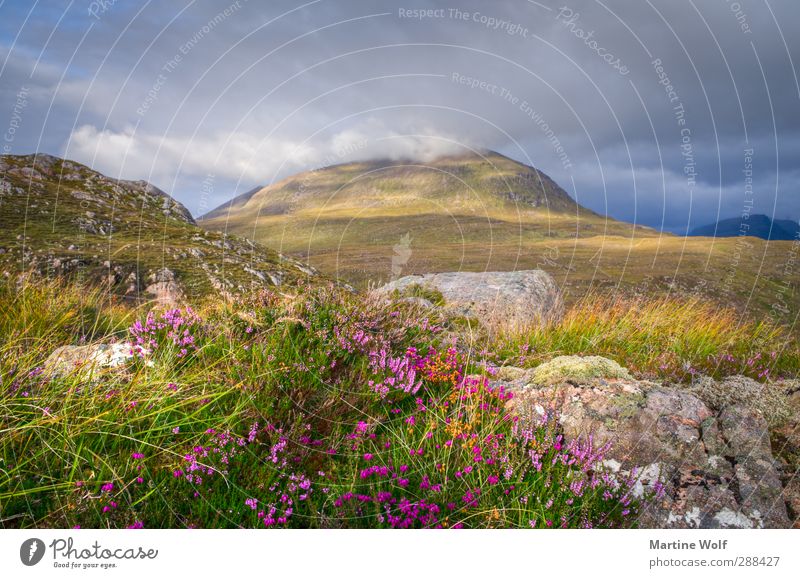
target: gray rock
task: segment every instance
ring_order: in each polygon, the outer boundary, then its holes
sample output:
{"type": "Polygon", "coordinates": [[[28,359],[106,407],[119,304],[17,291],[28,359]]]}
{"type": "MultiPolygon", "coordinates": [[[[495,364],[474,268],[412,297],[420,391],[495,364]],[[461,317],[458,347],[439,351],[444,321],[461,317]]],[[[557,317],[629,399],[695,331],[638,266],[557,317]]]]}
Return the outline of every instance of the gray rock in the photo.
{"type": "Polygon", "coordinates": [[[640,526],[655,528],[786,528],[791,526],[784,499],[778,464],[772,454],[766,420],[757,412],[742,406],[730,406],[717,414],[695,395],[687,391],[629,379],[608,380],[597,378],[578,384],[568,382],[549,387],[518,387],[530,377],[527,372],[508,371],[494,383],[515,391],[512,407],[522,420],[531,419],[549,409],[557,411],[566,440],[592,435],[596,446],[611,442],[606,462],[624,474],[636,470],[638,478],[634,494],[654,490],[656,480],[664,486],[663,497],[646,503],[638,520],[640,526]]]}
{"type": "Polygon", "coordinates": [[[444,299],[446,309],[455,314],[475,318],[489,328],[501,328],[507,330],[520,330],[560,318],[563,308],[558,288],[550,275],[540,269],[508,272],[454,272],[408,276],[400,278],[374,290],[375,294],[386,297],[397,291],[401,296],[416,285],[440,293],[444,299]]]}
{"type": "Polygon", "coordinates": [[[77,373],[83,376],[91,375],[103,370],[116,368],[124,366],[135,356],[130,343],[115,343],[113,344],[93,344],[82,346],[62,346],[53,351],[43,365],[44,373],[53,377],[57,377],[77,373]]]}
{"type": "Polygon", "coordinates": [[[184,300],[184,293],[177,281],[175,275],[170,269],[162,268],[151,274],[148,279],[149,284],[145,287],[145,292],[155,301],[160,305],[169,306],[176,306],[184,300]]]}

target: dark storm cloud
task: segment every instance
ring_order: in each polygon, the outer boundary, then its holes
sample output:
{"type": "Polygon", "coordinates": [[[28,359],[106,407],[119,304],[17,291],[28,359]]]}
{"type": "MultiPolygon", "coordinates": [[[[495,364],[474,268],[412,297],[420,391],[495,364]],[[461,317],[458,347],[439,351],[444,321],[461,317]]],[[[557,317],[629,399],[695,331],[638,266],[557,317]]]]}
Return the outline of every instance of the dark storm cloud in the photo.
{"type": "Polygon", "coordinates": [[[558,3],[525,1],[362,1],[272,2],[238,1],[141,4],[101,1],[31,5],[7,1],[0,8],[1,109],[14,132],[10,152],[43,151],[66,155],[112,175],[147,179],[170,191],[196,213],[211,208],[236,192],[318,165],[379,156],[426,158],[471,147],[495,149],[546,171],[583,204],[613,216],[675,231],[747,210],[799,218],[800,150],[800,91],[796,75],[800,8],[792,0],[624,1],[571,0],[558,3]],[[752,171],[753,196],[745,190],[745,170],[752,171]],[[19,94],[24,88],[25,104],[20,113],[19,94]]]}

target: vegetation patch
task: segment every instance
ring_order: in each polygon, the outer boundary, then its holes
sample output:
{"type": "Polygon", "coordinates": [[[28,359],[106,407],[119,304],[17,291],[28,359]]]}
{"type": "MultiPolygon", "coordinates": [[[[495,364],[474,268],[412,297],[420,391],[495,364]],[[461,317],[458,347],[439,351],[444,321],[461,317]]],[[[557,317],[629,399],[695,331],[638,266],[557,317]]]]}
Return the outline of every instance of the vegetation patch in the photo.
{"type": "Polygon", "coordinates": [[[560,356],[538,366],[532,373],[532,382],[537,385],[544,386],[564,382],[582,384],[598,378],[613,379],[632,379],[627,370],[614,361],[600,356],[560,356]]]}
{"type": "Polygon", "coordinates": [[[237,302],[209,301],[197,307],[154,311],[129,308],[110,295],[78,286],[42,281],[21,286],[0,283],[0,413],[2,417],[0,499],[1,527],[107,528],[244,527],[388,527],[392,528],[617,527],[634,525],[642,500],[633,495],[636,479],[608,471],[602,462],[610,446],[595,446],[588,437],[565,441],[556,414],[550,411],[523,428],[505,406],[512,393],[489,386],[490,366],[447,338],[434,311],[428,320],[388,304],[376,305],[330,285],[290,295],[264,291],[237,302]],[[130,344],[133,355],[125,365],[96,374],[90,383],[75,372],[55,375],[42,371],[44,360],[59,346],[91,340],[130,344]]]}
{"type": "Polygon", "coordinates": [[[417,298],[424,299],[437,306],[445,306],[445,301],[444,297],[440,291],[433,287],[417,283],[406,286],[402,290],[396,289],[392,292],[391,297],[396,300],[406,298],[417,298]]]}
{"type": "Polygon", "coordinates": [[[498,357],[521,367],[535,367],[559,355],[597,355],[621,361],[635,377],[686,384],[703,375],[718,379],[734,375],[741,375],[763,382],[796,377],[800,371],[800,344],[797,334],[768,319],[754,320],[742,316],[734,310],[697,297],[634,297],[610,298],[593,292],[568,308],[562,319],[542,327],[535,327],[521,335],[505,336],[487,345],[498,357]]]}

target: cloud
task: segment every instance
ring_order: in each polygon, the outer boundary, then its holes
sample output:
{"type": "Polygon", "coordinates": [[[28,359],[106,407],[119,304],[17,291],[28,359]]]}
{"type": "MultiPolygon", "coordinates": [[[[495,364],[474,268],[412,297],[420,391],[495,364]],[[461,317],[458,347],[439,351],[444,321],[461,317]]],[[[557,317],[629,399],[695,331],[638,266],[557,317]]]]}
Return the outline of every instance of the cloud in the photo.
{"type": "Polygon", "coordinates": [[[31,99],[14,143],[14,153],[41,150],[70,156],[114,176],[149,179],[197,211],[199,185],[208,174],[215,174],[214,203],[251,187],[325,164],[376,157],[428,159],[468,148],[491,148],[537,166],[570,190],[574,180],[579,200],[591,208],[653,226],[678,227],[740,212],[743,148],[754,147],[754,179],[763,212],[799,218],[800,95],[795,64],[800,63],[800,6],[790,0],[770,0],[767,5],[741,1],[739,13],[725,3],[569,0],[565,3],[463,0],[418,0],[405,8],[433,8],[435,17],[402,17],[396,2],[344,0],[250,2],[243,0],[228,16],[220,17],[227,5],[203,0],[157,6],[115,3],[94,18],[81,5],[38,7],[26,22],[27,3],[9,0],[0,9],[0,58],[7,60],[0,92],[0,113],[10,114],[18,84],[29,83],[31,99]],[[681,148],[688,129],[698,175],[693,194],[688,195],[681,148]],[[673,90],[666,90],[652,62],[658,58],[673,90]],[[610,54],[627,68],[627,75],[603,56],[610,54]]]}
{"type": "Polygon", "coordinates": [[[131,126],[120,131],[100,130],[91,125],[83,125],[74,130],[61,154],[84,163],[99,171],[117,178],[151,180],[157,183],[170,183],[182,173],[210,175],[227,180],[266,183],[306,168],[374,158],[433,160],[443,155],[464,152],[463,142],[435,134],[412,134],[397,132],[373,119],[311,142],[264,138],[242,132],[205,135],[201,138],[165,137],[138,132],[131,126]]]}

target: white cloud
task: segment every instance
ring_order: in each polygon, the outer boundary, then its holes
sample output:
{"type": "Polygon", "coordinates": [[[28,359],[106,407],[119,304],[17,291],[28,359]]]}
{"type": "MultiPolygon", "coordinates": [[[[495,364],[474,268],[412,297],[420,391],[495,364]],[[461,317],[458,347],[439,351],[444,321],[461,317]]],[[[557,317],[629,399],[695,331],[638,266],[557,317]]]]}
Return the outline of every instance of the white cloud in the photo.
{"type": "Polygon", "coordinates": [[[403,134],[375,120],[367,120],[354,127],[342,130],[310,142],[260,137],[242,132],[213,134],[194,139],[182,136],[156,136],[129,127],[120,131],[100,130],[91,125],[82,125],[73,131],[63,152],[64,156],[85,164],[105,174],[119,178],[149,180],[162,187],[167,187],[183,173],[198,175],[211,174],[225,180],[266,183],[305,169],[344,162],[380,157],[393,159],[410,158],[425,161],[447,154],[462,152],[465,148],[459,141],[439,136],[430,131],[425,134],[403,134]]]}

